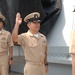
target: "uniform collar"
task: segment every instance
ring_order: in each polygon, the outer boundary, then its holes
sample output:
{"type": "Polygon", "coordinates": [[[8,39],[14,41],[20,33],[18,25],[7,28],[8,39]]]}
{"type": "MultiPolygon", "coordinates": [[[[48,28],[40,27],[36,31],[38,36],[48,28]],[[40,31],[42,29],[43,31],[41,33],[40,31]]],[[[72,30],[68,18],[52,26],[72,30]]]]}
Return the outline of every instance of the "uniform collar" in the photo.
{"type": "MultiPolygon", "coordinates": [[[[33,34],[28,30],[27,35],[28,33],[28,35],[33,37],[35,35],[33,34]]],[[[43,35],[38,32],[38,38],[43,37],[43,35]]]]}
{"type": "Polygon", "coordinates": [[[5,34],[5,30],[3,28],[1,31],[2,34],[5,34]]]}
{"type": "Polygon", "coordinates": [[[35,36],[28,30],[27,34],[30,36],[35,36]]]}

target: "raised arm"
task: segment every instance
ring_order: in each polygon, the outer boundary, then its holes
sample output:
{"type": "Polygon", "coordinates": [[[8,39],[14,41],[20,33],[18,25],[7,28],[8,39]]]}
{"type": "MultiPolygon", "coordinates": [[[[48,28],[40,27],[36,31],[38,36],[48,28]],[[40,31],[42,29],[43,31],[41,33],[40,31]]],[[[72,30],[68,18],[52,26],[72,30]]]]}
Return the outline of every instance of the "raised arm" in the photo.
{"type": "Polygon", "coordinates": [[[12,33],[12,39],[14,43],[17,43],[18,41],[18,31],[19,27],[22,22],[22,17],[21,19],[20,13],[17,13],[16,17],[16,21],[15,26],[12,33]]]}

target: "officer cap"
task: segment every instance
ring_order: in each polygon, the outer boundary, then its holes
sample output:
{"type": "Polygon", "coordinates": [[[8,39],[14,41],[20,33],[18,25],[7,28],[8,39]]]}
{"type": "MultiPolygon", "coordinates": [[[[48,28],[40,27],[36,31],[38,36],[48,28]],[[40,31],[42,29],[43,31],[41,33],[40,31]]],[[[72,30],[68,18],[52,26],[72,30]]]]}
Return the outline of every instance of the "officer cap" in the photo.
{"type": "Polygon", "coordinates": [[[36,12],[35,12],[28,14],[24,19],[24,21],[28,23],[29,22],[40,22],[40,13],[36,12]]]}
{"type": "Polygon", "coordinates": [[[4,21],[5,19],[5,18],[0,11],[0,20],[4,21]]]}

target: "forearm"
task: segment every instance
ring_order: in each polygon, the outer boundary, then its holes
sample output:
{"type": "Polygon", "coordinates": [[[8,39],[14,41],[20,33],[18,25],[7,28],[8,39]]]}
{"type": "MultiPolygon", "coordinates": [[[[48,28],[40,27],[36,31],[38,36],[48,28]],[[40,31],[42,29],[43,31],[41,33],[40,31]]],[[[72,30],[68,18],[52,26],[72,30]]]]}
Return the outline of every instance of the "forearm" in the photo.
{"type": "Polygon", "coordinates": [[[47,46],[45,52],[45,57],[44,62],[45,66],[48,66],[47,57],[47,50],[48,52],[47,48],[48,50],[47,46]]]}
{"type": "Polygon", "coordinates": [[[48,65],[47,58],[47,53],[45,56],[44,63],[46,67],[48,65]]]}
{"type": "Polygon", "coordinates": [[[48,72],[48,66],[47,57],[47,53],[44,60],[44,61],[46,73],[48,72]]]}
{"type": "Polygon", "coordinates": [[[18,32],[19,26],[22,22],[22,19],[20,13],[18,13],[17,12],[16,19],[15,23],[16,21],[15,26],[12,33],[12,39],[14,43],[17,43],[18,41],[18,32]]]}
{"type": "Polygon", "coordinates": [[[12,59],[13,57],[13,51],[11,46],[9,49],[9,59],[12,59]]]}
{"type": "Polygon", "coordinates": [[[13,63],[13,51],[11,46],[9,49],[9,59],[8,63],[10,67],[11,67],[11,66],[13,63]]]}

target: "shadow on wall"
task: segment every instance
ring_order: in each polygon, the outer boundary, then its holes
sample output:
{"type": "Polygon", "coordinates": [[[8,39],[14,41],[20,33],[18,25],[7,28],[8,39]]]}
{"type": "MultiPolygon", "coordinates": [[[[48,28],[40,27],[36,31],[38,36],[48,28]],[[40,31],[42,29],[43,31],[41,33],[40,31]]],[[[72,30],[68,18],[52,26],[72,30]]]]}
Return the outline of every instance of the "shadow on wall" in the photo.
{"type": "Polygon", "coordinates": [[[48,43],[51,48],[51,46],[54,47],[59,47],[60,46],[61,47],[62,45],[63,47],[68,45],[67,44],[64,38],[63,34],[63,30],[66,22],[65,17],[65,11],[64,7],[65,9],[63,2],[64,4],[64,0],[62,0],[62,10],[60,14],[58,19],[57,20],[57,21],[51,31],[52,32],[49,32],[48,36],[47,34],[48,43]]]}
{"type": "MultiPolygon", "coordinates": [[[[41,16],[41,25],[40,32],[41,32],[45,35],[47,35],[50,30],[51,30],[59,15],[61,11],[61,5],[62,7],[61,2],[61,0],[30,0],[32,1],[28,0],[0,0],[0,10],[1,10],[3,14],[6,18],[5,24],[6,24],[4,28],[9,31],[12,32],[12,31],[14,27],[16,13],[19,12],[21,13],[21,17],[24,19],[24,17],[28,14],[32,12],[36,12],[34,11],[40,12],[41,16]]],[[[26,23],[24,23],[24,20],[21,25],[20,24],[19,33],[20,34],[27,31],[28,29],[26,25],[26,23]]]]}

